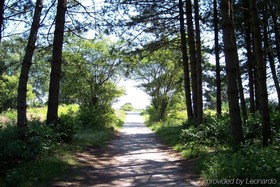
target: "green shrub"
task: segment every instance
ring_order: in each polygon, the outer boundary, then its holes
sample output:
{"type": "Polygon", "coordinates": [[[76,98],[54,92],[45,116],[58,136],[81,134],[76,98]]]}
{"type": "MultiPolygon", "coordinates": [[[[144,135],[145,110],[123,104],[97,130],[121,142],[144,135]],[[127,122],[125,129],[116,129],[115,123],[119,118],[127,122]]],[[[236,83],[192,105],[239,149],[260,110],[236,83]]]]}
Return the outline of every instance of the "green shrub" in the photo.
{"type": "Polygon", "coordinates": [[[17,116],[17,112],[14,110],[8,110],[10,111],[6,111],[3,113],[3,117],[4,116],[10,120],[10,121],[15,122],[16,122],[17,116]]]}
{"type": "Polygon", "coordinates": [[[166,120],[168,121],[154,123],[153,128],[156,132],[162,139],[163,141],[169,145],[174,146],[178,143],[179,139],[179,135],[182,129],[182,124],[177,122],[178,121],[172,120],[166,120]]]}
{"type": "Polygon", "coordinates": [[[30,162],[25,164],[20,167],[14,168],[8,171],[6,176],[4,180],[0,181],[0,186],[15,186],[19,187],[36,186],[46,186],[48,185],[43,185],[47,183],[55,177],[59,176],[60,174],[71,166],[71,164],[65,161],[58,158],[52,157],[43,160],[30,162]]]}
{"type": "Polygon", "coordinates": [[[46,126],[42,121],[34,119],[28,123],[28,127],[26,132],[26,136],[22,141],[18,128],[14,125],[8,125],[1,129],[0,130],[0,186],[40,186],[45,182],[58,175],[64,170],[74,164],[75,160],[73,156],[73,153],[88,145],[101,146],[105,144],[110,139],[114,133],[114,130],[120,127],[126,114],[122,111],[117,114],[123,117],[116,118],[115,111],[108,107],[91,109],[83,108],[77,112],[75,109],[61,112],[57,124],[53,126],[46,126]],[[84,126],[82,126],[82,121],[84,126]]]}
{"type": "Polygon", "coordinates": [[[271,126],[272,130],[273,144],[277,146],[279,146],[280,144],[280,113],[279,109],[275,108],[277,109],[272,109],[271,116],[270,115],[271,119],[271,126]]]}
{"type": "Polygon", "coordinates": [[[135,109],[131,103],[125,103],[123,106],[122,105],[120,109],[126,111],[131,111],[135,110],[135,109]]]}
{"type": "Polygon", "coordinates": [[[207,156],[203,158],[200,167],[204,179],[209,182],[209,181],[227,179],[240,179],[249,181],[251,179],[273,179],[279,183],[280,181],[280,156],[279,152],[272,147],[265,147],[249,146],[245,146],[237,152],[227,151],[214,153],[207,156]]]}
{"type": "Polygon", "coordinates": [[[257,114],[250,114],[249,113],[248,118],[243,128],[244,136],[246,142],[251,143],[255,143],[259,141],[261,141],[262,137],[262,126],[261,117],[259,113],[255,113],[257,114]]]}
{"type": "Polygon", "coordinates": [[[150,105],[146,108],[146,112],[149,116],[149,122],[151,123],[161,121],[160,117],[157,110],[151,105],[150,105]]]}
{"type": "Polygon", "coordinates": [[[230,144],[231,142],[231,130],[229,124],[229,119],[226,117],[215,118],[211,116],[206,115],[204,119],[204,123],[198,126],[193,122],[191,121],[185,124],[184,123],[185,129],[182,129],[180,137],[180,141],[181,143],[186,145],[187,146],[195,146],[200,145],[213,146],[225,144],[230,144]]]}
{"type": "Polygon", "coordinates": [[[87,107],[81,107],[78,113],[78,118],[80,121],[82,126],[97,129],[107,127],[111,127],[116,121],[117,120],[113,109],[111,107],[101,106],[97,106],[89,108],[87,107]]]}
{"type": "Polygon", "coordinates": [[[71,112],[70,112],[66,114],[61,114],[57,123],[53,128],[54,133],[55,135],[56,141],[66,143],[68,143],[72,141],[80,126],[80,122],[75,115],[75,113],[71,112]]]}
{"type": "Polygon", "coordinates": [[[29,125],[26,132],[26,138],[23,140],[17,127],[13,125],[9,125],[5,128],[0,130],[0,161],[1,175],[4,175],[6,171],[25,162],[36,159],[43,155],[47,153],[53,148],[54,140],[54,134],[52,130],[48,127],[37,121],[38,122],[33,121],[29,125]]]}

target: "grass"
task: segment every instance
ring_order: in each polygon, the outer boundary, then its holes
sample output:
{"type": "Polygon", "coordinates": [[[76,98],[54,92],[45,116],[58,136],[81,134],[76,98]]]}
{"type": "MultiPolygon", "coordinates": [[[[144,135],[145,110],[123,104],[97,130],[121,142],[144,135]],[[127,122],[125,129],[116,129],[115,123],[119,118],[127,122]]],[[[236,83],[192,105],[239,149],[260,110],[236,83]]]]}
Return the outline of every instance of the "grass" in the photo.
{"type": "Polygon", "coordinates": [[[158,122],[147,125],[158,135],[160,136],[163,141],[167,144],[171,146],[176,146],[178,141],[179,141],[179,138],[178,133],[179,135],[182,129],[182,124],[178,123],[177,123],[174,121],[171,121],[167,122],[163,122],[165,123],[158,122]]]}
{"type": "MultiPolygon", "coordinates": [[[[61,143],[56,145],[53,152],[49,153],[35,160],[25,163],[20,164],[20,167],[9,170],[5,178],[0,179],[0,186],[6,187],[7,186],[16,186],[20,187],[43,186],[47,185],[51,180],[65,172],[68,169],[72,168],[79,167],[79,165],[74,155],[76,153],[81,151],[88,146],[93,146],[97,147],[104,146],[112,137],[116,131],[116,130],[120,129],[124,121],[125,116],[125,112],[121,111],[116,111],[116,115],[118,119],[116,123],[112,124],[108,127],[94,129],[89,127],[80,128],[78,132],[75,136],[73,141],[67,144],[61,143]]],[[[70,110],[76,112],[79,107],[71,105],[69,106],[61,106],[59,110],[60,115],[65,114],[70,110]]],[[[46,111],[45,107],[41,108],[34,108],[29,110],[29,115],[37,114],[36,115],[44,116],[46,111]]],[[[15,113],[10,112],[6,113],[11,115],[15,113]]]]}
{"type": "MultiPolygon", "coordinates": [[[[157,122],[153,123],[146,121],[146,123],[165,143],[171,146],[176,150],[180,152],[184,158],[198,158],[196,171],[201,174],[203,180],[210,186],[224,186],[216,182],[226,182],[232,179],[232,181],[243,180],[244,184],[238,184],[238,186],[248,186],[249,181],[259,182],[258,184],[252,186],[266,186],[264,185],[260,185],[261,182],[273,182],[274,184],[269,186],[280,186],[280,152],[279,145],[277,144],[265,147],[259,144],[247,144],[241,147],[239,151],[235,152],[227,142],[221,143],[228,138],[223,137],[228,133],[224,129],[228,119],[224,117],[221,121],[216,121],[210,110],[207,115],[210,117],[205,125],[200,128],[187,128],[179,121],[169,119],[163,122],[157,122]],[[256,179],[258,179],[265,179],[262,181],[256,179]],[[247,185],[245,183],[247,179],[247,185]]],[[[148,119],[146,115],[145,119],[148,119]]],[[[258,119],[254,119],[255,122],[258,119]]],[[[232,136],[229,133],[228,136],[232,136]]],[[[267,186],[270,183],[266,183],[267,186]]]]}
{"type": "Polygon", "coordinates": [[[10,171],[5,179],[4,183],[1,184],[1,186],[16,186],[21,187],[42,186],[48,181],[53,178],[59,175],[66,170],[71,167],[75,166],[75,162],[74,158],[69,158],[63,157],[59,156],[54,156],[45,158],[41,160],[37,161],[30,162],[25,164],[19,168],[10,171]]]}
{"type": "MultiPolygon", "coordinates": [[[[29,120],[33,119],[37,119],[41,121],[45,121],[46,119],[47,110],[47,106],[43,106],[41,107],[36,107],[28,108],[27,111],[27,117],[29,120]]],[[[1,114],[0,115],[0,125],[3,126],[6,124],[12,124],[16,123],[17,117],[17,111],[15,110],[8,110],[10,111],[6,111],[1,114]]],[[[70,111],[77,112],[80,106],[73,104],[69,105],[60,105],[58,111],[59,116],[66,114],[70,111]]]]}
{"type": "Polygon", "coordinates": [[[181,140],[180,136],[184,127],[180,120],[179,121],[175,120],[168,120],[163,122],[159,122],[151,123],[147,121],[147,116],[145,116],[147,126],[160,137],[163,142],[168,145],[172,147],[173,147],[174,150],[179,151],[184,158],[191,158],[198,157],[198,156],[206,154],[208,152],[208,148],[203,146],[198,146],[200,147],[194,146],[186,146],[181,140]]]}

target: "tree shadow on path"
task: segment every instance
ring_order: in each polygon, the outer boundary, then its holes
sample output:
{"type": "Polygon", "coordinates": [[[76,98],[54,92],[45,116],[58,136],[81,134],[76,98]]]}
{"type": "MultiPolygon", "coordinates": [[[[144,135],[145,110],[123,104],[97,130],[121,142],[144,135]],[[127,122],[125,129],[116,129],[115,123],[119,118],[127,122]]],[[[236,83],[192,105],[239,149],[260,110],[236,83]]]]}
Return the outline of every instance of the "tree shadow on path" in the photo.
{"type": "Polygon", "coordinates": [[[94,186],[98,187],[121,186],[149,186],[153,187],[162,186],[201,186],[198,175],[194,171],[195,160],[184,160],[175,152],[170,148],[162,144],[156,135],[147,128],[143,123],[138,113],[132,113],[127,116],[126,122],[118,135],[107,147],[98,149],[90,148],[81,153],[77,153],[76,156],[80,166],[79,168],[72,169],[61,179],[57,179],[51,186],[94,186]]]}

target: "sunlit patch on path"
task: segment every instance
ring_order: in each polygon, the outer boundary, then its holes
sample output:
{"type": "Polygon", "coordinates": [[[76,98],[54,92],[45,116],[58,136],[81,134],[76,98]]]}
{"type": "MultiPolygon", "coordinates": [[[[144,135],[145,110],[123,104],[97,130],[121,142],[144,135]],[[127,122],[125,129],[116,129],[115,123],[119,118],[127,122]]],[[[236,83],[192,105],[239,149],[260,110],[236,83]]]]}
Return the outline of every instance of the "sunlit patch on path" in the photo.
{"type": "Polygon", "coordinates": [[[127,117],[124,125],[120,132],[119,136],[114,140],[103,150],[89,150],[86,152],[77,154],[77,158],[83,167],[76,169],[69,175],[69,179],[62,181],[58,181],[52,186],[95,186],[99,187],[112,186],[156,186],[174,186],[178,187],[182,186],[200,186],[198,177],[193,171],[193,162],[184,160],[176,153],[166,146],[160,143],[156,135],[143,124],[143,119],[140,114],[131,112],[132,113],[127,113],[127,117]]]}

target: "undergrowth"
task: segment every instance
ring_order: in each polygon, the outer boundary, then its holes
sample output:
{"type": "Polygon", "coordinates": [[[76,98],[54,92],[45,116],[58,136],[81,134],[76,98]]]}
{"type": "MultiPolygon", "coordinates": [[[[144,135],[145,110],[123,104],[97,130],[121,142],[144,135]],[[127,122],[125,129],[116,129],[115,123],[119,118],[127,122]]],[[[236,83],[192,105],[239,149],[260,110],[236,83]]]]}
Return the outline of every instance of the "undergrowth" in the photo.
{"type": "MultiPolygon", "coordinates": [[[[69,168],[78,167],[74,153],[82,150],[87,146],[104,146],[109,139],[111,138],[115,131],[121,127],[126,113],[118,111],[116,115],[113,110],[102,116],[95,112],[95,115],[91,115],[85,121],[85,115],[81,113],[81,110],[76,108],[64,106],[68,108],[60,107],[60,116],[56,125],[52,126],[46,126],[44,122],[39,119],[31,119],[28,124],[26,139],[23,140],[18,132],[18,128],[13,124],[5,125],[0,131],[0,166],[1,170],[0,177],[0,186],[43,186],[46,182],[59,175],[69,168]],[[105,117],[109,117],[109,119],[103,120],[105,117]],[[89,121],[93,123],[88,124],[89,121]]],[[[39,110],[33,109],[34,112],[39,110]]]]}
{"type": "Polygon", "coordinates": [[[250,114],[247,121],[243,126],[244,135],[246,143],[240,147],[239,151],[234,151],[232,143],[229,117],[226,111],[221,117],[217,118],[213,112],[205,112],[204,123],[199,126],[192,121],[183,123],[175,118],[157,122],[146,120],[146,124],[167,144],[171,146],[175,149],[181,152],[182,156],[186,158],[198,158],[197,170],[201,175],[204,181],[210,186],[226,186],[230,184],[241,186],[259,186],[264,184],[269,185],[280,186],[280,119],[278,110],[271,110],[271,123],[273,142],[270,146],[264,148],[261,144],[261,124],[260,115],[256,114],[250,114]],[[237,183],[241,181],[244,183],[237,183]]]}

